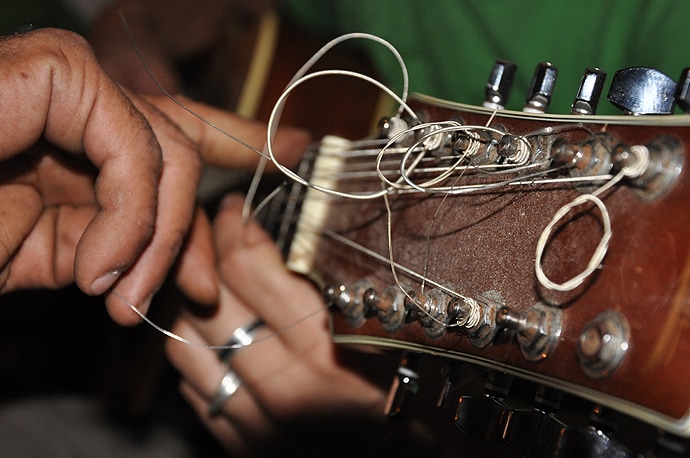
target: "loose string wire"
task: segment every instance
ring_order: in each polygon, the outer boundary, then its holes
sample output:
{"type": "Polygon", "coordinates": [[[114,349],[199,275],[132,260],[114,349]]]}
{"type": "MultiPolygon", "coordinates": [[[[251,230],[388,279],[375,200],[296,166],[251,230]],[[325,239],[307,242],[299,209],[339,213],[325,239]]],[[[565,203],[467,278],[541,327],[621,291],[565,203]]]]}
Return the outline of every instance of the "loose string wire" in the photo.
{"type": "Polygon", "coordinates": [[[263,336],[253,339],[251,343],[245,344],[239,342],[235,344],[225,345],[219,345],[205,344],[187,339],[177,334],[158,325],[150,319],[116,290],[111,292],[121,301],[128,306],[139,316],[142,321],[146,323],[159,332],[172,339],[187,345],[202,348],[214,350],[221,350],[238,349],[269,340],[285,333],[305,321],[317,315],[326,311],[328,307],[324,306],[307,313],[303,317],[296,320],[281,327],[280,329],[274,330],[263,336]]]}
{"type": "MultiPolygon", "coordinates": [[[[415,119],[416,115],[406,104],[409,88],[409,76],[405,62],[398,50],[389,42],[375,35],[366,33],[349,33],[335,38],[324,45],[309,59],[302,66],[293,76],[282,94],[275,104],[270,116],[267,128],[267,139],[262,156],[267,159],[260,160],[260,167],[255,174],[251,183],[243,211],[246,221],[249,214],[249,210],[259,185],[267,160],[271,160],[282,173],[303,185],[310,186],[308,182],[277,161],[273,151],[273,142],[285,104],[290,93],[297,87],[310,79],[327,75],[339,75],[351,76],[365,80],[378,87],[395,100],[399,104],[398,115],[407,110],[415,119]],[[348,41],[358,39],[368,40],[382,45],[388,49],[396,59],[400,67],[403,81],[402,92],[400,96],[378,81],[366,75],[360,73],[341,70],[329,70],[307,74],[320,59],[339,44],[348,41]]],[[[310,185],[316,189],[324,191],[322,187],[310,185]]]]}
{"type": "Polygon", "coordinates": [[[650,160],[648,149],[642,145],[634,145],[629,149],[634,158],[630,165],[624,167],[612,178],[598,189],[589,194],[583,194],[559,209],[550,222],[544,229],[537,243],[535,262],[535,273],[540,283],[545,287],[552,290],[564,292],[571,291],[583,283],[601,264],[607,252],[612,233],[610,217],[607,207],[598,196],[609,190],[617,183],[626,177],[633,178],[640,176],[647,168],[650,160]],[[602,217],[603,235],[584,270],[570,279],[561,283],[557,283],[548,278],[543,269],[542,263],[543,253],[552,231],[558,222],[575,207],[585,204],[588,200],[598,207],[602,217]]]}
{"type": "Polygon", "coordinates": [[[348,76],[364,80],[374,85],[382,90],[400,104],[409,115],[417,119],[416,113],[408,106],[406,102],[381,82],[361,73],[344,70],[327,70],[311,73],[300,78],[289,86],[281,95],[278,99],[272,111],[268,121],[267,144],[267,149],[269,157],[276,167],[286,176],[296,183],[331,196],[361,200],[374,199],[381,197],[389,191],[387,188],[380,191],[367,193],[348,193],[325,187],[314,184],[300,176],[278,161],[273,150],[273,140],[277,129],[280,116],[280,112],[287,98],[293,90],[310,79],[332,75],[348,76]]]}

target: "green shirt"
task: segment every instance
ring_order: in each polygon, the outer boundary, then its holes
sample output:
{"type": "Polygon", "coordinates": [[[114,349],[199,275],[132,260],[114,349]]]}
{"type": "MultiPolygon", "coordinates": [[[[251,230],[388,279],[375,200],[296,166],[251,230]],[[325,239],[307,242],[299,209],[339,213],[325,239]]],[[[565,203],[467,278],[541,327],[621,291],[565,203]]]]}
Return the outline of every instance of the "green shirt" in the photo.
{"type": "MultiPolygon", "coordinates": [[[[288,0],[284,2],[285,13],[313,31],[333,36],[349,32],[370,32],[388,40],[400,51],[409,69],[411,90],[458,102],[481,104],[484,98],[484,87],[495,59],[513,60],[518,69],[508,108],[521,109],[535,66],[541,61],[550,61],[560,70],[549,112],[568,113],[586,67],[598,67],[608,74],[599,112],[614,113],[619,112],[604,100],[615,70],[635,66],[653,66],[677,80],[684,66],[690,66],[690,43],[686,37],[690,21],[690,0],[578,0],[572,1],[534,0],[529,2],[512,0],[288,0]]],[[[400,88],[399,68],[383,47],[368,46],[369,53],[389,83],[400,88]]]]}

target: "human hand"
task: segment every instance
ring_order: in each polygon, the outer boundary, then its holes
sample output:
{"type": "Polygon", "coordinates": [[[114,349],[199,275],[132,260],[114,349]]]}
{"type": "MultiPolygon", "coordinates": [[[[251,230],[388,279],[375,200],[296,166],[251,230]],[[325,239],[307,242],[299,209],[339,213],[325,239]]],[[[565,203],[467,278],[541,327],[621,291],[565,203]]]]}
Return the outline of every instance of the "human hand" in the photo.
{"type": "MultiPolygon", "coordinates": [[[[214,302],[218,293],[208,224],[200,212],[195,212],[195,194],[202,166],[198,151],[218,166],[249,166],[257,160],[257,155],[237,145],[162,97],[141,98],[120,89],[99,66],[87,42],[73,33],[51,29],[43,29],[0,40],[0,107],[0,159],[3,165],[0,175],[0,212],[3,216],[0,240],[0,293],[25,288],[56,288],[74,281],[88,294],[104,294],[110,315],[120,324],[133,324],[140,320],[124,301],[136,305],[143,313],[184,246],[178,279],[197,302],[214,302]],[[170,118],[186,122],[183,131],[170,118]]],[[[228,129],[246,134],[248,143],[261,146],[265,137],[265,127],[198,104],[190,104],[228,129]]],[[[306,135],[283,136],[291,146],[306,143],[306,135]]]]}
{"type": "MultiPolygon", "coordinates": [[[[378,382],[356,371],[343,359],[344,355],[333,344],[327,327],[325,311],[321,297],[308,281],[289,272],[272,240],[255,222],[243,223],[241,213],[242,199],[232,198],[225,201],[214,223],[214,231],[222,284],[219,304],[213,316],[197,316],[186,309],[173,329],[175,333],[191,341],[208,345],[223,345],[235,329],[261,318],[266,325],[258,330],[253,344],[234,353],[229,364],[241,380],[241,386],[225,403],[220,415],[210,416],[209,406],[227,369],[220,361],[216,351],[171,340],[167,344],[168,357],[183,375],[182,392],[212,433],[234,454],[260,456],[264,453],[279,451],[281,456],[289,456],[289,439],[310,449],[304,456],[315,453],[315,443],[308,442],[310,437],[335,448],[336,444],[323,442],[332,423],[335,440],[345,447],[367,447],[363,437],[380,436],[385,420],[383,413],[386,395],[378,382]],[[358,436],[356,441],[346,434],[348,421],[354,423],[358,436]],[[265,338],[279,329],[279,334],[265,338]]],[[[377,358],[378,373],[387,384],[395,366],[385,370],[377,358]]]]}

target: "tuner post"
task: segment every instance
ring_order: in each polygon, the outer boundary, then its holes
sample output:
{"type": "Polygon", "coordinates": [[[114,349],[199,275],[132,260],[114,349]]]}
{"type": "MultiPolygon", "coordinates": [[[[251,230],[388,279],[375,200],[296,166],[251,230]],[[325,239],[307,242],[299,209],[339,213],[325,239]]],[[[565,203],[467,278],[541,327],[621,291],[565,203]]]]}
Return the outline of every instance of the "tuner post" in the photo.
{"type": "Polygon", "coordinates": [[[343,285],[337,286],[329,285],[324,289],[323,296],[327,305],[335,305],[342,313],[350,327],[357,328],[363,325],[365,321],[368,309],[365,305],[365,293],[374,286],[369,279],[363,279],[358,281],[348,288],[343,285]]]}
{"type": "Polygon", "coordinates": [[[512,62],[504,60],[496,60],[486,84],[485,93],[486,98],[482,106],[491,109],[501,110],[505,108],[512,86],[517,68],[516,64],[512,62]]]}
{"type": "Polygon", "coordinates": [[[545,113],[549,106],[555,85],[558,72],[558,68],[548,62],[544,62],[537,65],[534,75],[527,94],[526,101],[523,111],[535,113],[545,113]]]}
{"type": "Polygon", "coordinates": [[[370,288],[365,291],[363,301],[366,308],[375,312],[384,330],[389,333],[395,333],[401,328],[405,321],[407,315],[407,311],[405,307],[405,294],[396,286],[390,286],[379,295],[374,288],[370,288]]]}
{"type": "Polygon", "coordinates": [[[672,188],[681,172],[684,160],[684,149],[681,142],[677,137],[670,135],[659,135],[644,145],[631,145],[620,144],[613,150],[612,159],[616,170],[623,170],[628,180],[634,187],[640,197],[646,200],[654,200],[664,195],[672,188]]]}
{"type": "MultiPolygon", "coordinates": [[[[551,145],[550,154],[553,168],[565,168],[571,177],[592,177],[609,174],[613,166],[611,151],[614,146],[611,136],[607,134],[601,134],[595,138],[579,143],[574,143],[562,137],[557,138],[551,145]]],[[[587,184],[578,186],[582,189],[592,185],[587,184]]]]}
{"type": "Polygon", "coordinates": [[[596,114],[596,110],[603,88],[606,77],[606,73],[597,68],[587,68],[583,76],[575,99],[572,106],[571,114],[576,115],[592,115],[596,114]]]}
{"type": "Polygon", "coordinates": [[[548,306],[542,303],[538,303],[523,312],[513,310],[506,306],[502,307],[496,314],[496,326],[515,333],[523,354],[527,360],[534,362],[541,360],[552,354],[560,338],[562,327],[562,311],[557,308],[548,306]]]}

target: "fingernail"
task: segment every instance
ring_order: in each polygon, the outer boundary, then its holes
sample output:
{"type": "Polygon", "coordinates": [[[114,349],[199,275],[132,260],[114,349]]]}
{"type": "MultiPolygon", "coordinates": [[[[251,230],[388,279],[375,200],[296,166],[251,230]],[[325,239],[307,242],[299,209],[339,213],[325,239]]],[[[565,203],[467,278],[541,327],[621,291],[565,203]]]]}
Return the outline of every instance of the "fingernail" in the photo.
{"type": "Polygon", "coordinates": [[[98,296],[103,294],[110,289],[117,280],[121,274],[121,271],[114,271],[105,274],[93,282],[91,286],[91,290],[93,294],[98,296]]]}

